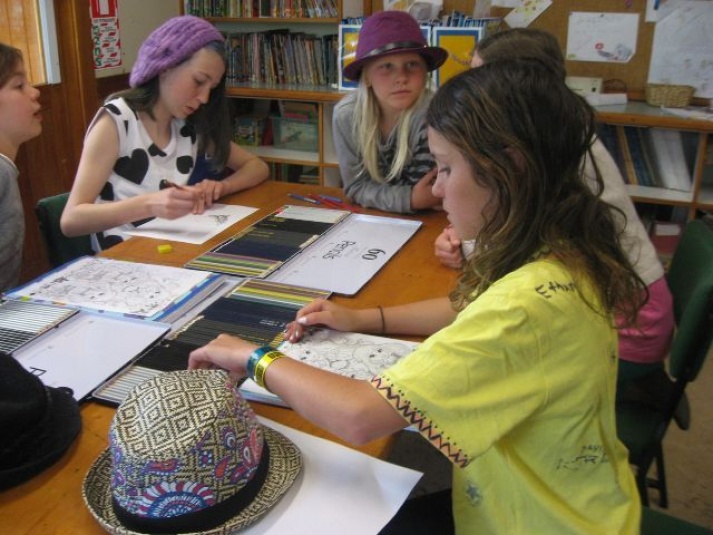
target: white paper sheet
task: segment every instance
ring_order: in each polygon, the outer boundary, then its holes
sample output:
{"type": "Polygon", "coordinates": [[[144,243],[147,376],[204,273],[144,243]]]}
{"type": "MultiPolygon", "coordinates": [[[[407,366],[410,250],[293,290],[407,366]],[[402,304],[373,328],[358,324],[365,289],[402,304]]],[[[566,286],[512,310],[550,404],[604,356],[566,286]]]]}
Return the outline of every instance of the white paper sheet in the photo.
{"type": "Polygon", "coordinates": [[[648,82],[655,83],[692,85],[696,88],[695,96],[701,98],[713,98],[713,2],[705,0],[679,2],[673,3],[677,8],[656,23],[651,55],[648,82]]]}
{"type": "Polygon", "coordinates": [[[638,29],[639,14],[591,12],[571,12],[569,19],[566,59],[579,61],[626,63],[635,55],[638,29]]]}
{"type": "Polygon", "coordinates": [[[547,9],[551,6],[552,2],[551,0],[529,0],[521,2],[523,3],[514,9],[503,18],[510,28],[520,28],[528,26],[547,9]]]}
{"type": "Polygon", "coordinates": [[[156,218],[127,233],[128,235],[196,244],[201,244],[241,220],[255,212],[257,208],[235,205],[215,204],[200,214],[189,214],[177,219],[171,220],[156,218]]]}
{"type": "Polygon", "coordinates": [[[285,496],[262,520],[244,532],[250,535],[266,534],[295,535],[333,534],[346,535],[376,534],[392,518],[420,478],[422,473],[385,462],[327,440],[315,437],[282,425],[267,419],[259,418],[264,424],[282,433],[294,442],[301,452],[303,459],[303,472],[285,496]]]}

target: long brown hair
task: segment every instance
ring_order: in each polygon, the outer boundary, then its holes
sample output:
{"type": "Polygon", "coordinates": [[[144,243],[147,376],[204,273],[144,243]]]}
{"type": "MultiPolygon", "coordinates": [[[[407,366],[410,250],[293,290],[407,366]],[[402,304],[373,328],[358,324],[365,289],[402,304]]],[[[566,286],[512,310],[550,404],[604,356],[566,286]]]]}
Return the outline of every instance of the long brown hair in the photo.
{"type": "Polygon", "coordinates": [[[475,251],[469,258],[451,298],[456,308],[461,308],[474,299],[500,278],[524,265],[542,251],[550,252],[567,266],[577,283],[583,277],[591,281],[601,305],[589,303],[595,310],[618,314],[632,322],[646,295],[646,286],[635,273],[619,243],[619,231],[613,214],[584,183],[582,162],[595,133],[594,112],[586,102],[566,87],[562,80],[540,62],[527,60],[501,60],[462,73],[448,81],[436,94],[428,110],[427,123],[459,151],[469,164],[475,180],[492,192],[491,200],[496,208],[477,238],[475,251]]]}

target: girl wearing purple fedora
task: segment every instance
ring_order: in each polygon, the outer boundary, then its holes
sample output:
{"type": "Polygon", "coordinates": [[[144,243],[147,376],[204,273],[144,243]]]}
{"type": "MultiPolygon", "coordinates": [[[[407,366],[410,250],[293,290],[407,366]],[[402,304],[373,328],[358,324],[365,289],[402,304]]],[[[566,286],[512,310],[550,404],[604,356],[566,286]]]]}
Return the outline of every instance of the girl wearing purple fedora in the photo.
{"type": "Polygon", "coordinates": [[[129,79],[130,88],[111,96],[96,114],[86,133],[83,150],[71,192],[61,220],[62,231],[68,236],[92,234],[92,245],[95,251],[100,251],[126,239],[128,230],[149,218],[175,219],[190,213],[201,213],[221,197],[256,185],[267,179],[269,172],[267,164],[232,141],[232,127],[227,108],[225,93],[226,60],[223,36],[212,24],[198,17],[186,15],[169,19],[153,31],[141,45],[129,79]],[[208,155],[215,170],[228,167],[233,172],[221,181],[207,179],[188,187],[199,154],[208,155]]]}
{"type": "Polygon", "coordinates": [[[435,177],[434,161],[428,149],[424,119],[431,93],[427,87],[428,73],[440,67],[447,59],[447,52],[442,47],[429,47],[417,22],[409,13],[398,11],[384,11],[368,17],[360,30],[355,59],[344,68],[343,74],[347,78],[358,82],[358,89],[344,98],[335,106],[333,118],[333,135],[345,194],[356,203],[390,212],[407,213],[422,209],[439,208],[441,201],[431,193],[431,184],[435,177]]]}

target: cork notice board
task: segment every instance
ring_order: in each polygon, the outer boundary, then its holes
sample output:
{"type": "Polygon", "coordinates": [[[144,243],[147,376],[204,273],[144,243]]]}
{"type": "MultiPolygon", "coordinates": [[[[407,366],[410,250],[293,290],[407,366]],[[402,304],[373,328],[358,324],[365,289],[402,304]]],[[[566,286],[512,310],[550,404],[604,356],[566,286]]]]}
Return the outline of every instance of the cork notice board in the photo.
{"type": "MultiPolygon", "coordinates": [[[[552,4],[529,27],[545,30],[555,35],[564,54],[566,50],[568,25],[570,12],[639,13],[638,33],[635,54],[629,62],[621,63],[566,61],[567,75],[574,76],[598,77],[604,80],[616,79],[625,82],[630,97],[643,99],[644,87],[647,82],[655,24],[650,22],[645,22],[645,1],[610,0],[553,0],[552,4]]],[[[473,13],[473,0],[444,0],[443,14],[454,10],[467,14],[473,13]]],[[[491,11],[492,16],[505,16],[512,9],[494,7],[491,11]]],[[[375,0],[372,5],[374,12],[383,10],[382,0],[375,0]]]]}

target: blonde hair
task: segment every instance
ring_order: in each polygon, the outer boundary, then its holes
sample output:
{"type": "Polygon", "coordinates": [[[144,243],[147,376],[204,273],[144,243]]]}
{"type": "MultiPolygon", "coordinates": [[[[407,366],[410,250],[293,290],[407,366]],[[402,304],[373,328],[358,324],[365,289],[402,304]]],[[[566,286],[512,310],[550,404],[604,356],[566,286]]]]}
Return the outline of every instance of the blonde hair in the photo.
{"type": "Polygon", "coordinates": [[[361,156],[359,174],[366,173],[376,182],[387,183],[399,177],[404,167],[411,157],[411,149],[409,145],[409,136],[414,110],[419,108],[422,101],[430,95],[430,91],[426,85],[414,105],[400,114],[396,127],[396,143],[395,152],[388,173],[384,177],[379,166],[378,149],[380,141],[380,133],[379,124],[381,113],[377,100],[372,88],[367,84],[365,76],[361,76],[359,81],[353,119],[353,135],[357,142],[358,150],[361,156]]]}

